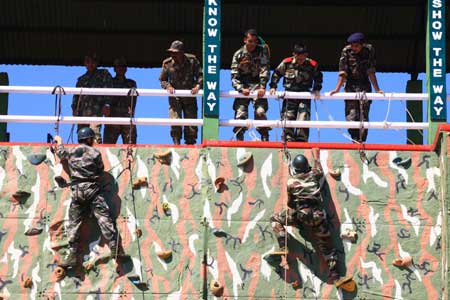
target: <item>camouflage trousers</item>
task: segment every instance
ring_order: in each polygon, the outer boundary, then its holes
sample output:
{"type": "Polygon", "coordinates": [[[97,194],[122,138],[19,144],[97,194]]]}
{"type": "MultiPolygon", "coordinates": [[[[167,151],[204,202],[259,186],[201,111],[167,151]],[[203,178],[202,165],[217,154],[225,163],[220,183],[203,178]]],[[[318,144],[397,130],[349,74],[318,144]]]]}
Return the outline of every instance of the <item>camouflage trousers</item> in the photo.
{"type": "MultiPolygon", "coordinates": [[[[248,110],[250,102],[254,103],[253,104],[254,110],[254,120],[267,120],[266,112],[268,111],[268,103],[267,99],[263,98],[254,99],[244,98],[235,98],[233,105],[233,109],[235,113],[234,119],[247,120],[249,115],[248,110]]],[[[258,127],[256,130],[262,135],[267,135],[270,128],[268,127],[258,127]]],[[[243,133],[248,129],[244,127],[235,127],[233,130],[234,133],[241,132],[243,133]]]]}
{"type": "Polygon", "coordinates": [[[83,128],[88,127],[89,127],[94,131],[95,135],[95,137],[96,143],[101,144],[102,142],[101,130],[101,126],[99,123],[98,125],[94,124],[78,124],[77,128],[77,132],[83,128]]]}
{"type": "MultiPolygon", "coordinates": [[[[197,103],[197,99],[193,97],[169,97],[169,118],[174,119],[179,119],[183,118],[188,119],[196,119],[198,110],[197,103]]],[[[197,139],[198,127],[196,126],[184,126],[184,137],[186,144],[195,144],[197,139]]],[[[182,135],[182,126],[171,126],[171,137],[175,139],[181,139],[182,135]]]]}
{"type": "MultiPolygon", "coordinates": [[[[345,113],[347,121],[369,121],[369,113],[371,104],[371,100],[363,100],[345,99],[345,113]]],[[[367,138],[368,133],[368,129],[348,129],[349,134],[350,134],[352,139],[359,142],[365,142],[367,138]]],[[[347,83],[345,88],[345,92],[360,92],[364,91],[368,93],[371,92],[370,81],[367,85],[367,83],[362,85],[347,83]]]]}
{"type": "MultiPolygon", "coordinates": [[[[281,120],[304,121],[309,121],[311,115],[310,111],[311,107],[311,100],[303,99],[285,99],[283,102],[283,106],[281,114],[281,120]]],[[[309,134],[309,128],[285,128],[283,135],[284,140],[291,141],[308,142],[309,134]]]]}
{"type": "Polygon", "coordinates": [[[75,251],[77,247],[80,239],[80,229],[83,219],[93,214],[97,221],[103,236],[107,240],[110,247],[116,245],[117,233],[116,227],[112,219],[109,208],[103,196],[98,183],[94,182],[84,182],[71,186],[72,194],[72,198],[69,209],[69,222],[68,229],[69,247],[75,251]]]}
{"type": "Polygon", "coordinates": [[[136,126],[132,124],[131,129],[129,125],[105,125],[103,143],[106,144],[116,144],[118,140],[119,136],[121,136],[123,144],[136,144],[137,138],[137,133],[136,126]]]}
{"type": "Polygon", "coordinates": [[[286,235],[287,235],[285,226],[291,226],[308,229],[311,233],[312,239],[316,241],[319,249],[327,261],[332,260],[337,260],[336,254],[336,250],[333,246],[328,222],[326,216],[326,212],[317,205],[313,206],[304,206],[295,210],[291,209],[287,211],[285,210],[279,213],[273,214],[270,219],[272,227],[277,239],[280,248],[286,248],[286,235]]]}

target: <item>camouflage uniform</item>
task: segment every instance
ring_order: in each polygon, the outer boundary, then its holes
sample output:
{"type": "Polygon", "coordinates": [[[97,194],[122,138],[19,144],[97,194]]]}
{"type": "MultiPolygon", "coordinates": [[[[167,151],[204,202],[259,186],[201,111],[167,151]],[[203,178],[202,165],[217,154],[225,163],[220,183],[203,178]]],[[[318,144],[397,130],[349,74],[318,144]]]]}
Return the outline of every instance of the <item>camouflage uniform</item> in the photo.
{"type": "Polygon", "coordinates": [[[336,250],[333,246],[331,238],[325,210],[321,206],[321,192],[320,181],[323,176],[323,172],[321,167],[313,167],[309,172],[297,174],[289,177],[287,182],[288,202],[289,210],[278,213],[272,215],[270,220],[279,245],[281,249],[286,249],[286,230],[285,226],[294,226],[300,229],[306,227],[311,230],[312,238],[317,242],[319,250],[326,260],[330,267],[330,272],[335,271],[335,267],[337,260],[337,254],[336,250]]]}
{"type": "MultiPolygon", "coordinates": [[[[376,63],[375,56],[375,51],[372,45],[368,44],[363,44],[363,48],[359,53],[355,53],[351,50],[351,46],[347,45],[342,51],[342,52],[339,64],[339,75],[342,75],[346,77],[345,92],[363,92],[370,93],[372,90],[368,74],[371,73],[375,73],[375,67],[376,63]]],[[[369,113],[371,102],[371,100],[364,100],[362,101],[349,99],[345,101],[345,112],[347,121],[369,121],[369,113]]],[[[348,130],[353,140],[364,142],[367,137],[367,129],[364,129],[360,134],[360,129],[350,129],[348,130]]]]}
{"type": "MultiPolygon", "coordinates": [[[[294,55],[283,60],[277,68],[273,72],[270,84],[270,88],[276,88],[279,81],[283,76],[283,85],[286,91],[299,92],[303,92],[320,91],[322,87],[323,76],[316,61],[308,58],[302,64],[298,64],[294,55]]],[[[309,121],[311,113],[310,114],[311,101],[306,99],[283,99],[283,105],[281,119],[304,121],[309,121]]],[[[288,141],[296,141],[307,142],[309,137],[309,128],[300,128],[296,129],[292,128],[286,128],[284,131],[284,139],[288,141]]]]}
{"type": "MultiPolygon", "coordinates": [[[[175,90],[179,89],[190,90],[198,85],[202,88],[203,80],[203,72],[200,63],[196,57],[192,54],[184,53],[184,58],[182,63],[180,64],[175,63],[174,59],[168,58],[163,61],[162,68],[159,79],[161,83],[161,87],[165,89],[171,85],[175,90]]],[[[196,97],[169,97],[169,117],[173,119],[187,118],[188,119],[196,119],[198,110],[196,97]]],[[[198,128],[195,126],[184,126],[184,137],[186,144],[195,144],[197,138],[198,128]]],[[[171,126],[171,137],[180,140],[182,135],[182,131],[181,126],[171,126]]]]}
{"type": "Polygon", "coordinates": [[[80,236],[80,229],[83,217],[89,216],[91,211],[96,218],[101,231],[108,243],[111,249],[116,248],[117,233],[115,225],[111,217],[109,208],[103,196],[102,188],[98,182],[103,173],[104,169],[101,153],[97,149],[81,143],[80,145],[67,151],[61,144],[57,149],[57,154],[63,162],[64,160],[68,162],[70,173],[72,197],[69,210],[69,223],[68,230],[69,246],[72,252],[76,252],[80,236]]]}
{"type": "MultiPolygon", "coordinates": [[[[123,142],[125,144],[131,143],[132,144],[136,144],[137,136],[136,125],[129,126],[131,125],[105,125],[104,136],[104,144],[116,144],[120,134],[123,142]]],[[[111,113],[110,117],[130,117],[130,113],[129,109],[131,108],[131,114],[134,118],[134,114],[136,105],[137,97],[133,97],[133,103],[131,103],[131,96],[120,96],[118,97],[111,97],[111,113]]],[[[113,80],[113,88],[124,88],[129,89],[137,87],[136,82],[134,80],[126,78],[124,80],[114,77],[113,80]]]]}
{"type": "MultiPolygon", "coordinates": [[[[78,116],[91,117],[100,117],[103,115],[102,110],[103,106],[110,103],[110,101],[107,97],[103,96],[81,95],[74,95],[71,108],[78,116]]],[[[86,73],[77,79],[76,87],[95,88],[112,88],[112,77],[108,70],[104,69],[96,69],[93,74],[86,73]]],[[[101,135],[101,125],[78,124],[77,132],[84,127],[90,127],[95,131],[97,144],[102,142],[101,135]]]]}
{"type": "MultiPolygon", "coordinates": [[[[270,76],[269,56],[266,49],[261,45],[257,45],[255,50],[252,52],[248,52],[244,44],[244,46],[234,53],[231,66],[231,75],[232,85],[235,90],[241,93],[244,88],[254,91],[260,88],[265,88],[270,76]]],[[[233,108],[235,111],[235,119],[240,119],[244,120],[248,119],[248,107],[251,100],[254,106],[254,120],[266,120],[267,118],[266,113],[268,109],[268,101],[264,98],[253,99],[245,98],[236,98],[234,101],[233,108]]],[[[261,127],[256,130],[263,136],[267,136],[270,128],[265,127],[261,127]]],[[[246,128],[236,127],[232,130],[236,133],[239,132],[245,132],[246,128]]]]}

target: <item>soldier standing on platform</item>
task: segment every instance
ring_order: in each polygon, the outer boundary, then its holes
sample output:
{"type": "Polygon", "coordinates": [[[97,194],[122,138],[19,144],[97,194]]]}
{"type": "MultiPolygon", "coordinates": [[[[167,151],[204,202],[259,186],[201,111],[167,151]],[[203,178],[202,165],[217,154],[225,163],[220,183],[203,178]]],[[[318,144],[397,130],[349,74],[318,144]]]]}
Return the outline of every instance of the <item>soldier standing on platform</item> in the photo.
{"type": "MultiPolygon", "coordinates": [[[[72,107],[73,116],[88,117],[94,117],[109,116],[110,112],[110,99],[105,96],[79,95],[74,95],[71,107],[72,107]]],[[[76,87],[95,88],[112,88],[112,77],[108,70],[104,69],[97,69],[98,61],[96,55],[87,55],[84,60],[84,64],[87,70],[85,74],[78,78],[76,85],[76,87]]],[[[101,125],[78,124],[77,131],[85,127],[91,127],[95,133],[95,138],[97,143],[102,143],[101,132],[101,125]]]]}
{"type": "MultiPolygon", "coordinates": [[[[350,35],[347,40],[349,44],[343,48],[339,63],[339,78],[335,89],[330,91],[330,95],[339,92],[341,87],[345,82],[345,92],[371,93],[372,89],[371,84],[377,93],[384,93],[380,88],[377,81],[376,71],[375,48],[370,44],[366,43],[364,34],[358,32],[350,35]]],[[[347,121],[369,121],[369,113],[371,101],[367,99],[355,100],[345,100],[345,113],[347,121]]],[[[365,142],[367,138],[367,129],[347,129],[353,141],[360,143],[365,142]]]]}
{"type": "MultiPolygon", "coordinates": [[[[248,107],[251,100],[254,107],[254,120],[267,120],[266,113],[268,109],[268,102],[266,98],[262,98],[265,94],[266,85],[270,77],[270,69],[269,54],[267,50],[264,46],[258,44],[258,34],[255,29],[248,29],[244,35],[244,45],[234,53],[231,66],[231,73],[232,85],[234,89],[245,96],[249,96],[252,91],[257,91],[257,99],[241,98],[235,98],[233,108],[235,112],[235,119],[239,119],[244,120],[248,119],[248,107]]],[[[260,127],[256,129],[261,135],[261,141],[269,141],[269,132],[270,128],[266,127],[260,127]]],[[[244,134],[247,128],[241,127],[235,127],[233,131],[236,135],[236,139],[241,141],[244,140],[244,134]]]]}
{"type": "MultiPolygon", "coordinates": [[[[170,57],[163,61],[162,68],[159,79],[161,83],[162,88],[166,89],[170,94],[174,94],[177,89],[191,90],[191,94],[197,94],[203,83],[203,73],[199,60],[192,54],[184,53],[184,44],[180,41],[174,41],[168,50],[170,57]]],[[[196,97],[177,97],[171,96],[169,99],[169,118],[174,119],[186,118],[189,119],[196,119],[198,110],[196,97]]],[[[195,144],[197,138],[198,128],[195,126],[184,126],[184,139],[186,144],[195,144]]],[[[171,126],[171,136],[175,145],[180,144],[182,135],[182,126],[171,126]]]]}
{"type": "MultiPolygon", "coordinates": [[[[312,92],[317,100],[320,96],[320,91],[322,87],[323,76],[316,61],[309,58],[306,46],[302,44],[294,44],[293,53],[291,57],[285,58],[273,72],[270,84],[270,94],[274,95],[279,81],[284,76],[283,85],[286,91],[297,92],[312,92]]],[[[309,121],[311,114],[311,100],[307,99],[284,99],[281,117],[282,120],[286,120],[309,121]]],[[[309,128],[285,128],[283,135],[283,140],[291,142],[295,141],[304,142],[308,142],[309,134],[309,128]]]]}
{"type": "MultiPolygon", "coordinates": [[[[136,144],[137,135],[136,126],[134,125],[105,125],[104,136],[104,144],[117,144],[118,139],[121,135],[123,144],[136,144]]],[[[137,98],[133,96],[117,96],[115,97],[111,97],[110,112],[110,117],[125,117],[129,118],[134,116],[137,98]]],[[[118,58],[114,60],[114,70],[116,75],[113,79],[113,88],[124,88],[129,89],[136,88],[137,86],[135,81],[126,77],[125,75],[127,71],[127,64],[125,58],[118,58]]]]}

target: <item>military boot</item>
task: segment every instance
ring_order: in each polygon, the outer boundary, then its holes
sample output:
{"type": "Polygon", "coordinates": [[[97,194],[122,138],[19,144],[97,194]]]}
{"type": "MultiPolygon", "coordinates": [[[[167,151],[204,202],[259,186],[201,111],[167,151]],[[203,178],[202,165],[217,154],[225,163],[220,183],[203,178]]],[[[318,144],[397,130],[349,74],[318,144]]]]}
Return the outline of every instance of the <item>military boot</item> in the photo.
{"type": "Polygon", "coordinates": [[[263,133],[265,134],[261,134],[261,141],[269,141],[269,134],[267,133],[263,133]]]}
{"type": "Polygon", "coordinates": [[[180,140],[182,139],[175,137],[173,137],[173,143],[176,145],[180,145],[180,140]]]}
{"type": "Polygon", "coordinates": [[[236,140],[239,141],[243,141],[244,139],[244,132],[240,131],[236,134],[236,140]]]}
{"type": "Polygon", "coordinates": [[[193,138],[185,138],[185,144],[190,145],[194,145],[196,142],[197,141],[193,138]]]}
{"type": "Polygon", "coordinates": [[[70,250],[69,250],[63,258],[58,265],[63,268],[72,267],[76,266],[77,262],[77,258],[76,251],[72,249],[70,250]]]}

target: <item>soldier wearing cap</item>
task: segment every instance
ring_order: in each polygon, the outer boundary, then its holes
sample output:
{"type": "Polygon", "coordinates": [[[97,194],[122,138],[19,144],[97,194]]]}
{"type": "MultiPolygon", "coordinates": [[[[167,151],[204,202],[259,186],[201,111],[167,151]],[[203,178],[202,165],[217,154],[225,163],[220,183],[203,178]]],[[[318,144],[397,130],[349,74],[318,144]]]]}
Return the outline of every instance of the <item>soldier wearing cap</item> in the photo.
{"type": "MultiPolygon", "coordinates": [[[[199,60],[192,54],[184,53],[184,44],[180,41],[174,41],[168,50],[170,57],[164,60],[162,64],[162,68],[159,79],[161,83],[162,88],[166,89],[170,94],[174,94],[176,89],[191,90],[191,94],[197,94],[203,83],[203,73],[199,60]]],[[[182,118],[193,119],[197,119],[197,101],[196,97],[177,97],[171,96],[169,99],[169,117],[173,119],[178,119],[182,118]]],[[[184,126],[184,139],[186,144],[195,144],[197,138],[198,128],[195,126],[184,126]]],[[[171,126],[171,134],[174,144],[180,144],[182,133],[182,127],[178,126],[171,126]]]]}
{"type": "MultiPolygon", "coordinates": [[[[123,144],[136,144],[137,135],[136,126],[134,125],[105,125],[104,136],[104,144],[116,144],[120,135],[121,135],[123,144]]],[[[121,96],[111,97],[110,117],[134,117],[137,97],[133,96],[133,92],[130,92],[130,96],[121,96]]],[[[127,66],[126,60],[123,57],[114,59],[114,70],[116,75],[113,79],[113,88],[121,88],[132,89],[137,87],[136,83],[133,79],[126,78],[127,66]]]]}
{"type": "MultiPolygon", "coordinates": [[[[286,91],[299,92],[312,92],[315,98],[319,99],[322,86],[323,76],[316,61],[308,57],[308,48],[304,45],[299,43],[294,45],[292,56],[285,58],[273,72],[270,84],[270,94],[274,94],[276,90],[279,81],[283,76],[283,85],[286,91]]],[[[304,121],[310,121],[310,114],[311,101],[308,99],[284,99],[282,108],[281,119],[304,121]]],[[[294,141],[307,142],[309,137],[309,128],[285,128],[283,135],[284,141],[294,141]]]]}
{"type": "MultiPolygon", "coordinates": [[[[370,93],[372,90],[371,84],[377,93],[384,93],[380,88],[377,81],[376,72],[375,50],[373,46],[365,42],[365,37],[363,33],[358,32],[350,35],[347,40],[349,44],[343,48],[339,63],[339,75],[337,84],[335,89],[329,92],[332,95],[338,92],[345,82],[345,92],[365,92],[370,93]]],[[[369,121],[369,113],[371,100],[345,100],[345,112],[347,121],[369,121]]],[[[348,129],[349,132],[354,142],[365,142],[367,137],[367,129],[348,129]]]]}
{"type": "MultiPolygon", "coordinates": [[[[257,91],[257,99],[241,98],[236,98],[233,105],[235,112],[235,119],[240,119],[244,120],[248,119],[248,107],[251,100],[253,102],[254,110],[254,120],[267,120],[266,113],[268,109],[268,99],[262,98],[265,94],[266,85],[270,77],[269,53],[263,45],[258,44],[258,34],[255,29],[248,29],[244,35],[244,45],[234,53],[231,66],[231,75],[232,85],[234,89],[245,96],[249,96],[252,91],[257,91]]],[[[260,127],[256,129],[261,135],[261,141],[269,141],[269,132],[270,128],[266,127],[260,127]]],[[[244,134],[247,128],[241,127],[235,127],[233,131],[235,132],[237,140],[244,140],[244,134]]]]}
{"type": "MultiPolygon", "coordinates": [[[[73,116],[94,117],[109,116],[110,112],[110,98],[105,96],[81,95],[74,95],[71,107],[72,108],[73,116]]],[[[104,69],[97,69],[98,61],[97,57],[94,53],[93,55],[85,55],[84,64],[87,70],[85,74],[79,77],[76,84],[76,87],[96,88],[112,88],[112,77],[108,70],[104,69]]],[[[87,124],[78,124],[77,132],[84,127],[91,127],[95,133],[95,139],[97,143],[102,143],[101,132],[101,125],[87,124]]]]}

